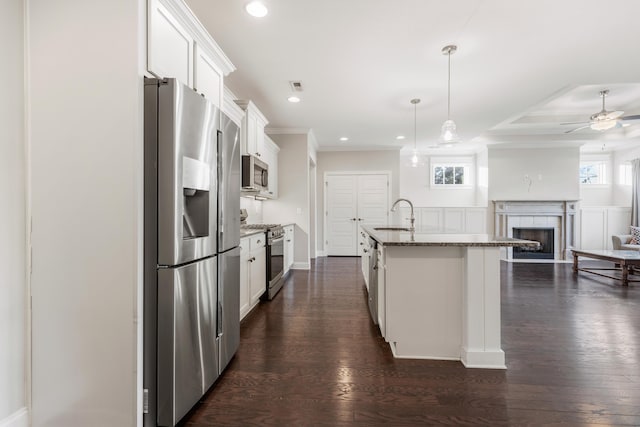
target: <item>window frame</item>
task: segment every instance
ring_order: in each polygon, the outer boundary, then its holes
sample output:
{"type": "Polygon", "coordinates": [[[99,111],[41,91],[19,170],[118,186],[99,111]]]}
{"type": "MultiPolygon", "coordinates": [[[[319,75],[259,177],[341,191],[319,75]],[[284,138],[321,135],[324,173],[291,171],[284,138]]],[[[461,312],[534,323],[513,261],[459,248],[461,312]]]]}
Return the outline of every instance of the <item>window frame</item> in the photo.
{"type": "Polygon", "coordinates": [[[429,180],[430,188],[435,189],[472,189],[474,184],[473,174],[474,172],[474,163],[472,157],[433,157],[430,159],[429,172],[429,180]],[[463,168],[463,183],[459,184],[452,183],[448,184],[444,183],[440,184],[435,182],[435,171],[437,167],[448,168],[463,168]]]}
{"type": "Polygon", "coordinates": [[[609,160],[602,158],[589,158],[585,159],[581,159],[579,167],[578,179],[581,186],[586,186],[590,188],[607,187],[611,185],[609,181],[608,172],[608,168],[609,160]],[[597,182],[583,182],[582,173],[582,169],[587,166],[596,166],[598,169],[598,176],[599,178],[597,182]]]}

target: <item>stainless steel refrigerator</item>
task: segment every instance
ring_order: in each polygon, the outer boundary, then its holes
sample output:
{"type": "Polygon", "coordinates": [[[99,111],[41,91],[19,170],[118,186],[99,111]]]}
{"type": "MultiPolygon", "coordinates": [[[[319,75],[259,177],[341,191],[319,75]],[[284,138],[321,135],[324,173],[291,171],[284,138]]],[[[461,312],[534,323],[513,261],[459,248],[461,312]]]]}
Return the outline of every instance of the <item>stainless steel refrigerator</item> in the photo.
{"type": "Polygon", "coordinates": [[[233,247],[227,248],[218,256],[218,243],[226,241],[223,234],[233,234],[232,216],[222,219],[226,202],[218,202],[225,188],[235,188],[235,183],[226,181],[234,178],[225,176],[225,165],[218,165],[224,154],[223,144],[224,138],[219,109],[189,88],[174,79],[145,79],[145,118],[144,251],[145,255],[144,276],[144,426],[174,426],[212,385],[222,371],[220,346],[222,341],[226,360],[231,358],[239,340],[239,316],[234,319],[224,317],[227,312],[239,309],[239,297],[234,299],[232,289],[240,287],[229,278],[236,267],[233,263],[233,247]],[[237,342],[232,351],[227,348],[229,342],[237,342]]]}

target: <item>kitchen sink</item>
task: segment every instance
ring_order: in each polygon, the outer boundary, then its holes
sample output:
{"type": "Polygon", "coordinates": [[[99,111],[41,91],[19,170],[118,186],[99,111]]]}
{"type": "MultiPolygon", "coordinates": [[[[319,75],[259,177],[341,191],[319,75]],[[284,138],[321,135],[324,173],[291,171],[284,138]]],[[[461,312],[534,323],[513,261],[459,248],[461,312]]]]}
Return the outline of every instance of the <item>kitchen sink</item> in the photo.
{"type": "Polygon", "coordinates": [[[391,226],[389,227],[375,227],[372,229],[379,231],[410,231],[410,228],[406,227],[391,226]]]}

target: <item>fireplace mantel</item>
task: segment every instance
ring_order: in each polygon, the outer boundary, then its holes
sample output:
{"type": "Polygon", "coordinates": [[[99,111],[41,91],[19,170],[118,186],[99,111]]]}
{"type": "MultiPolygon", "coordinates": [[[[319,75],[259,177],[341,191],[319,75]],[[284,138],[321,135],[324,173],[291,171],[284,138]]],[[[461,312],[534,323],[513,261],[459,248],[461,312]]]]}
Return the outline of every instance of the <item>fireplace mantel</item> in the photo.
{"type": "MultiPolygon", "coordinates": [[[[493,200],[495,220],[494,232],[496,236],[513,237],[513,227],[520,227],[553,227],[557,238],[555,245],[556,249],[554,259],[559,260],[565,260],[571,258],[571,249],[575,247],[577,200],[493,200]]],[[[508,251],[507,258],[512,259],[512,251],[508,251]]]]}

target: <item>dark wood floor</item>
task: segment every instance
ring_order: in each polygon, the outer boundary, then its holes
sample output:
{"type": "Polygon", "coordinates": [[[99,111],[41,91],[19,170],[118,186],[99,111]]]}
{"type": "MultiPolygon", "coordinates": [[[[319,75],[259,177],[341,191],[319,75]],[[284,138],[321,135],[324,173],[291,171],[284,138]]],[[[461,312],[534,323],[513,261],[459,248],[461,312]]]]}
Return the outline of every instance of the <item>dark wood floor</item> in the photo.
{"type": "Polygon", "coordinates": [[[358,258],[319,258],[310,271],[295,271],[275,301],[262,304],[242,322],[240,350],[218,383],[184,421],[183,426],[318,426],[515,425],[640,425],[640,283],[624,288],[615,281],[581,273],[575,278],[569,264],[542,264],[502,263],[502,335],[508,370],[466,369],[458,362],[395,359],[369,318],[358,258]]]}

